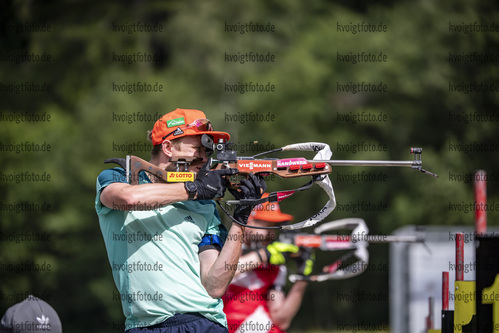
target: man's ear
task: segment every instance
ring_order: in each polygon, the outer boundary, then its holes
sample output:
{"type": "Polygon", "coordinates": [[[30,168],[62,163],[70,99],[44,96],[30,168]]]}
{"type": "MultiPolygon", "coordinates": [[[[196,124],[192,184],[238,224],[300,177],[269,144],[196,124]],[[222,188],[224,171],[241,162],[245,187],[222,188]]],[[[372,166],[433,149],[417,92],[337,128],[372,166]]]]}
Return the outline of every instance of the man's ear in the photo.
{"type": "Polygon", "coordinates": [[[172,157],[172,153],[173,145],[171,141],[169,140],[164,140],[162,144],[162,150],[165,155],[170,158],[172,157]]]}

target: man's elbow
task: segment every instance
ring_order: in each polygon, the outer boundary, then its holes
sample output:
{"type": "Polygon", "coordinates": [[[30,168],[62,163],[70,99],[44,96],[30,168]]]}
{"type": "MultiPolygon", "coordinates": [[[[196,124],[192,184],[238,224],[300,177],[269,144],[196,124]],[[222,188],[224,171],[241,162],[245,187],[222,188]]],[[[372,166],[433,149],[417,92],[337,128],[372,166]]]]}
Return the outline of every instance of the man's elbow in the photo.
{"type": "Polygon", "coordinates": [[[126,189],[121,189],[117,191],[105,188],[101,195],[101,202],[107,207],[113,209],[126,211],[133,210],[137,203],[139,199],[137,195],[131,191],[129,191],[126,189]]]}
{"type": "Polygon", "coordinates": [[[123,210],[139,210],[137,206],[138,203],[140,203],[140,200],[138,195],[131,191],[123,191],[120,195],[119,200],[126,209],[123,210]]]}
{"type": "Polygon", "coordinates": [[[228,285],[223,284],[219,279],[216,280],[204,279],[203,278],[202,283],[209,296],[215,299],[217,299],[222,298],[225,293],[226,290],[228,285]]]}
{"type": "Polygon", "coordinates": [[[225,293],[226,289],[225,287],[214,287],[212,288],[206,288],[207,292],[211,298],[218,299],[222,298],[225,293]]]}

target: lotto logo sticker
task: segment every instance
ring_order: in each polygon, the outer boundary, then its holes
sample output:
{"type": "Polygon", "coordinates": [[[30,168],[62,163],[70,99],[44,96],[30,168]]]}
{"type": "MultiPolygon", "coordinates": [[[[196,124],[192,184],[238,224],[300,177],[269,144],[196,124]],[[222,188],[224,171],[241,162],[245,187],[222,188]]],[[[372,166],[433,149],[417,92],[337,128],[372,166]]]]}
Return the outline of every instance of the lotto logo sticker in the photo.
{"type": "Polygon", "coordinates": [[[194,173],[192,172],[168,172],[167,175],[167,181],[170,182],[180,182],[193,181],[195,180],[194,173]]]}

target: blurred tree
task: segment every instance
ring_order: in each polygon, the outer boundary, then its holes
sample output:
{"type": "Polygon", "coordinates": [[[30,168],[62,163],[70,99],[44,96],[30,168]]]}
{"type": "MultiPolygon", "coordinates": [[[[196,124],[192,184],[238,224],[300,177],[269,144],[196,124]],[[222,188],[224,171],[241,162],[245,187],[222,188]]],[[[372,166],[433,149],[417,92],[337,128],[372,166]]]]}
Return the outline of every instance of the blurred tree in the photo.
{"type": "MultiPolygon", "coordinates": [[[[409,146],[424,147],[424,167],[440,175],[438,180],[400,168],[336,168],[331,176],[339,204],[329,220],[355,216],[365,218],[372,234],[388,233],[405,224],[471,225],[473,213],[450,210],[451,205],[472,202],[472,187],[467,176],[479,167],[495,177],[489,182],[488,197],[491,203],[498,202],[497,171],[498,94],[494,92],[463,92],[465,84],[497,85],[498,70],[497,55],[498,33],[452,31],[467,24],[493,24],[498,4],[484,1],[342,2],[288,0],[284,3],[276,1],[228,2],[221,6],[216,1],[135,1],[102,3],[95,1],[1,1],[0,115],[1,131],[0,232],[0,311],[12,306],[15,296],[28,291],[43,297],[59,312],[64,328],[72,332],[120,330],[123,318],[94,210],[95,180],[106,158],[133,154],[148,159],[146,133],[158,116],[179,107],[204,109],[217,128],[229,131],[243,155],[251,155],[265,148],[304,141],[329,142],[336,159],[410,159],[409,146]],[[120,92],[115,86],[139,81],[163,86],[162,92],[120,92]],[[51,144],[50,152],[16,152],[8,147],[26,142],[51,144]],[[275,86],[272,92],[235,92],[230,89],[249,83],[275,86]],[[18,93],[8,90],[26,83],[50,86],[50,92],[18,93]],[[49,181],[15,181],[12,177],[23,172],[51,175],[49,181]],[[386,32],[353,32],[353,27],[361,24],[386,25],[386,32]],[[385,56],[385,62],[354,62],[353,56],[361,53],[385,56]],[[162,29],[156,32],[135,32],[127,29],[139,22],[162,29]],[[23,232],[49,236],[49,240],[14,241],[23,232]],[[50,61],[14,61],[25,54],[50,55],[50,61]],[[361,172],[383,176],[387,181],[377,182],[353,179],[361,172]],[[352,91],[364,82],[387,87],[382,91],[352,91]],[[50,121],[14,121],[27,115],[50,115],[50,121]],[[386,210],[364,210],[361,202],[386,204],[386,210]],[[353,117],[362,113],[381,117],[385,121],[366,121],[353,117]],[[264,55],[264,61],[248,61],[246,53],[264,55]],[[386,149],[365,151],[363,142],[386,149]],[[250,31],[257,25],[274,29],[266,32],[250,31]],[[49,271],[34,270],[34,263],[51,267],[49,271]],[[127,117],[141,113],[144,117],[129,122],[127,117]],[[490,144],[477,150],[473,142],[490,144]],[[256,113],[272,118],[255,119],[256,113]],[[50,31],[33,31],[36,26],[50,31]]],[[[388,302],[341,302],[337,291],[388,292],[388,271],[368,271],[354,279],[311,285],[301,310],[293,324],[293,329],[335,329],[340,321],[388,322],[388,302]]],[[[316,212],[326,200],[320,190],[314,189],[307,194],[299,194],[283,202],[282,209],[301,220],[316,212]]],[[[388,247],[378,245],[370,247],[372,264],[388,263],[388,247]]],[[[277,180],[269,183],[269,190],[290,188],[303,182],[277,180]]],[[[496,225],[497,211],[489,211],[489,222],[496,225]]],[[[318,263],[329,260],[320,253],[318,263]]]]}

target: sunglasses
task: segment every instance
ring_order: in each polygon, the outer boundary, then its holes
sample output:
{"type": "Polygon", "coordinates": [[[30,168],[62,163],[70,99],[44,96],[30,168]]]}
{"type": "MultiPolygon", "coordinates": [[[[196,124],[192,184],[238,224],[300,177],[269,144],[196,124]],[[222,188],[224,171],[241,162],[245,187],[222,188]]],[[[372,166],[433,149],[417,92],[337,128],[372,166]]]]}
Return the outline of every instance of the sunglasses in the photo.
{"type": "Polygon", "coordinates": [[[193,128],[196,132],[201,132],[212,131],[214,130],[210,120],[206,119],[198,119],[193,122],[189,124],[180,126],[171,132],[165,135],[165,136],[161,139],[164,140],[169,136],[171,135],[180,128],[183,129],[193,128]]]}

